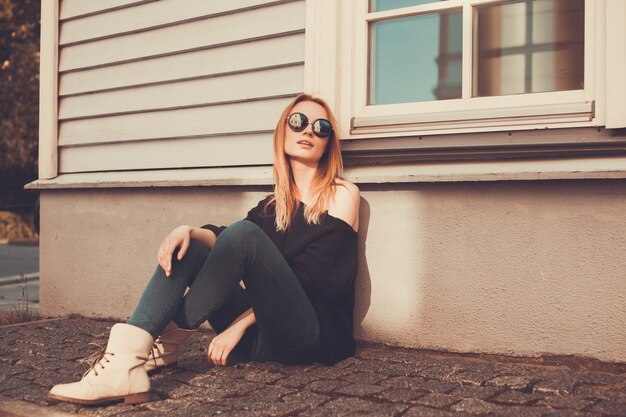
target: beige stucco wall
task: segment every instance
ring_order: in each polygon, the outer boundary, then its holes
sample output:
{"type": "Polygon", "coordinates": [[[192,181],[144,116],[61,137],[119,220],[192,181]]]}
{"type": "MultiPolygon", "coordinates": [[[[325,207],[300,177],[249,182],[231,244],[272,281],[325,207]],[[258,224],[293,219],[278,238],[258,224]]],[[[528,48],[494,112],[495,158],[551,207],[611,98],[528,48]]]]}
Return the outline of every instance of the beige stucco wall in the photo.
{"type": "MultiPolygon", "coordinates": [[[[522,355],[575,354],[611,361],[626,361],[626,180],[589,181],[534,181],[362,186],[361,237],[361,268],[357,285],[356,334],[358,338],[420,348],[522,355]]],[[[241,218],[254,203],[265,195],[266,188],[199,188],[50,191],[42,192],[41,277],[41,312],[53,316],[77,313],[89,316],[122,318],[129,315],[156,264],[155,255],[159,242],[168,231],[179,224],[227,223],[241,218]]]]}

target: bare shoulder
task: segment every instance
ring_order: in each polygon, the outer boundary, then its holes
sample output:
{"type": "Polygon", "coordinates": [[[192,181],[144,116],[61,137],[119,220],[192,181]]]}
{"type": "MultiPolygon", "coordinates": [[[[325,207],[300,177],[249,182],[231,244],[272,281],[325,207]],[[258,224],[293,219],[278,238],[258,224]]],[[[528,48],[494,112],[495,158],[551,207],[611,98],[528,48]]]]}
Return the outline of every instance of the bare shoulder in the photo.
{"type": "Polygon", "coordinates": [[[337,178],[335,181],[336,182],[334,200],[329,208],[329,214],[343,220],[350,225],[351,225],[354,230],[358,230],[360,195],[360,190],[356,185],[346,180],[337,178]]]}

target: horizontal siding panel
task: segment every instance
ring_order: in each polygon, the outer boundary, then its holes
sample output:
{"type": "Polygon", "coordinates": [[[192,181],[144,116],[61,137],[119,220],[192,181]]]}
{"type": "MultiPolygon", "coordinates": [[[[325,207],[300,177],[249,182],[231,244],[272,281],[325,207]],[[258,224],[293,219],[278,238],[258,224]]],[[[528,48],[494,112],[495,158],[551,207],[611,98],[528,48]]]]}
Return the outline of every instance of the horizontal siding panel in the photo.
{"type": "MultiPolygon", "coordinates": [[[[60,44],[63,45],[148,29],[215,15],[222,14],[248,8],[260,7],[270,3],[276,3],[276,0],[234,0],[224,1],[186,0],[182,3],[178,0],[161,0],[138,5],[128,8],[124,8],[71,20],[63,23],[60,28],[60,44]]],[[[96,0],[89,3],[98,3],[96,0]]]]}
{"type": "Polygon", "coordinates": [[[271,165],[273,160],[273,133],[201,138],[182,138],[154,141],[146,143],[138,142],[106,144],[72,147],[63,147],[59,149],[60,171],[66,173],[123,170],[177,168],[183,168],[213,166],[256,165],[271,165]]]}
{"type": "Polygon", "coordinates": [[[215,135],[273,130],[279,116],[292,98],[275,99],[245,102],[240,103],[175,110],[168,110],[61,122],[59,129],[59,146],[82,144],[105,143],[181,137],[215,135]]]}
{"type": "Polygon", "coordinates": [[[156,85],[73,96],[61,99],[59,107],[59,119],[75,118],[137,111],[174,108],[230,101],[238,101],[258,97],[264,97],[284,95],[295,95],[302,91],[304,82],[304,66],[293,66],[217,77],[156,85]]]}
{"type": "Polygon", "coordinates": [[[297,1],[254,10],[186,23],[143,32],[76,45],[62,48],[60,52],[60,72],[139,59],[225,44],[242,40],[274,35],[278,33],[290,32],[304,29],[305,1],[297,1]]]}
{"type": "MultiPolygon", "coordinates": [[[[156,0],[75,0],[61,0],[60,5],[60,20],[75,18],[79,16],[88,15],[122,7],[140,4],[149,2],[153,2],[156,0]]],[[[50,0],[42,0],[46,2],[50,0]]]]}
{"type": "Polygon", "coordinates": [[[270,66],[296,63],[304,61],[304,33],[233,45],[212,49],[203,50],[111,66],[61,74],[59,78],[59,95],[73,94],[159,82],[171,80],[198,77],[270,66]]]}

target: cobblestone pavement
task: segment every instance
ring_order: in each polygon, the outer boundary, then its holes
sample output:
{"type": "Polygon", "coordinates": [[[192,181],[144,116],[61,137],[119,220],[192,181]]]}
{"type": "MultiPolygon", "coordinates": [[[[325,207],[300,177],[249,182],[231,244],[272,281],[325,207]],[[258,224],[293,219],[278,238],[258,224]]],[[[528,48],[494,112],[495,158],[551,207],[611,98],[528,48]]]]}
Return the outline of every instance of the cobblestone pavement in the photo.
{"type": "Polygon", "coordinates": [[[53,384],[76,381],[88,367],[89,341],[105,346],[112,322],[73,318],[0,329],[0,401],[20,400],[45,406],[44,410],[103,416],[303,416],[402,416],[406,417],[479,416],[570,416],[574,417],[626,416],[626,364],[610,364],[589,360],[566,358],[525,359],[484,355],[454,354],[396,348],[371,344],[360,344],[356,355],[331,367],[315,364],[307,366],[290,366],[274,363],[239,362],[227,367],[212,366],[205,359],[204,352],[213,334],[207,331],[196,334],[192,342],[185,346],[177,370],[151,377],[153,392],[151,402],[129,407],[120,403],[106,406],[90,407],[49,401],[46,394],[53,384]]]}

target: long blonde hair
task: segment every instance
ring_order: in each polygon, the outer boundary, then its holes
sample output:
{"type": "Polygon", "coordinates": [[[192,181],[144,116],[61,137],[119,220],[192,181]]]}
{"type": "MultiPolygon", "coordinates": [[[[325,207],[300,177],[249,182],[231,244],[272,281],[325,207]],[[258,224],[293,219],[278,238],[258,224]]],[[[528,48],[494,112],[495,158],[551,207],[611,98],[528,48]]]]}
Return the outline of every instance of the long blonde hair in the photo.
{"type": "Polygon", "coordinates": [[[318,167],[311,186],[311,203],[305,206],[304,215],[308,224],[318,224],[329,202],[333,199],[335,179],[343,176],[343,163],[338,139],[336,135],[338,128],[336,120],[328,104],[322,99],[306,94],[300,94],[285,108],[277,124],[274,134],[274,161],[273,168],[275,185],[274,186],[274,194],[268,202],[267,207],[275,201],[276,225],[277,231],[284,231],[288,229],[295,213],[301,203],[297,197],[298,193],[289,159],[284,150],[285,140],[286,120],[297,103],[304,101],[311,101],[320,105],[325,109],[327,117],[333,128],[333,132],[330,136],[325,150],[319,162],[318,167]]]}

